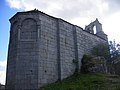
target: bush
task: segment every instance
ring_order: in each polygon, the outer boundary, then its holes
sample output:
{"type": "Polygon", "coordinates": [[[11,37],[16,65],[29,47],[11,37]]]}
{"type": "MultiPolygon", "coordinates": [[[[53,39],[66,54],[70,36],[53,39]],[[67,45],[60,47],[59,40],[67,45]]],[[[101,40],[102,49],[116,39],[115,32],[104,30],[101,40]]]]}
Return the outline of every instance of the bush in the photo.
{"type": "Polygon", "coordinates": [[[92,56],[88,55],[84,55],[81,62],[82,63],[81,70],[82,73],[86,73],[91,72],[90,69],[90,68],[94,67],[95,64],[92,56]]]}
{"type": "Polygon", "coordinates": [[[107,60],[111,59],[110,58],[109,46],[105,44],[99,44],[95,46],[91,51],[92,55],[97,56],[101,56],[105,58],[107,60]]]}

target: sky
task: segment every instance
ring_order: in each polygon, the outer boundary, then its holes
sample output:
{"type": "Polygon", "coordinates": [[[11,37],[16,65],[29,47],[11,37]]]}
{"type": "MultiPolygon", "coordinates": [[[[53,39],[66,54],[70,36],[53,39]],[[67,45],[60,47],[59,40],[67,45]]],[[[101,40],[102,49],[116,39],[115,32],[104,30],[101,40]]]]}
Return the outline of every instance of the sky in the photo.
{"type": "Polygon", "coordinates": [[[0,0],[0,40],[0,83],[5,84],[6,71],[6,67],[8,48],[9,38],[10,24],[9,20],[15,13],[23,11],[27,11],[32,10],[36,8],[45,13],[51,15],[55,17],[61,18],[71,23],[79,26],[83,28],[91,22],[93,22],[97,17],[101,24],[102,22],[103,31],[108,35],[108,39],[113,41],[115,39],[118,44],[120,41],[119,35],[120,33],[120,0],[0,0]]]}

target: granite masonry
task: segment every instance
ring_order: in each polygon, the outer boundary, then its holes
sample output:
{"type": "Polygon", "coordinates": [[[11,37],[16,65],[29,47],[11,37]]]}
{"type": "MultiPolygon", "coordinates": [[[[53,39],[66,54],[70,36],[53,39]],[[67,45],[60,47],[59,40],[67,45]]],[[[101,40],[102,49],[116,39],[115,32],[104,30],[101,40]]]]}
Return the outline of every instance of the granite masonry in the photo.
{"type": "Polygon", "coordinates": [[[97,19],[93,22],[92,22],[87,26],[83,29],[80,27],[72,24],[59,18],[56,18],[37,10],[33,10],[31,11],[23,12],[19,12],[14,15],[10,20],[11,25],[10,32],[10,36],[8,54],[7,68],[6,81],[6,90],[36,90],[40,87],[49,83],[55,82],[55,81],[64,79],[65,78],[71,75],[76,71],[78,72],[80,71],[81,63],[81,58],[82,58],[84,54],[90,53],[91,49],[96,45],[100,43],[104,43],[107,44],[107,36],[102,30],[102,25],[97,19]],[[96,26],[96,32],[92,29],[96,26]]]}

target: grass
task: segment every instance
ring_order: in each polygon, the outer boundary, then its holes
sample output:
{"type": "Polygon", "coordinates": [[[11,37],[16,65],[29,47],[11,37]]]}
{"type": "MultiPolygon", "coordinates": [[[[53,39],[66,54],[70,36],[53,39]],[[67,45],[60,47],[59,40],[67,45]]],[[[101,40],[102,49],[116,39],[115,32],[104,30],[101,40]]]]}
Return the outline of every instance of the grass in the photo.
{"type": "MultiPolygon", "coordinates": [[[[61,81],[56,82],[48,85],[44,87],[40,88],[40,90],[120,90],[120,83],[116,82],[118,83],[114,83],[110,81],[108,75],[106,74],[102,74],[98,73],[94,74],[92,73],[88,73],[90,74],[75,74],[61,81]]],[[[116,79],[120,81],[120,78],[118,78],[116,79]]]]}

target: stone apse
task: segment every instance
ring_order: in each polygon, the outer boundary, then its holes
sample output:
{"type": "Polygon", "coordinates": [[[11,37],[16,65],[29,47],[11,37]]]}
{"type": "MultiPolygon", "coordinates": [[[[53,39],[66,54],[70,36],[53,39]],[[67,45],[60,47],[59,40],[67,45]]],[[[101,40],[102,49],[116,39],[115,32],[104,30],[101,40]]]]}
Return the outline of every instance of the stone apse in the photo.
{"type": "Polygon", "coordinates": [[[40,87],[49,83],[55,82],[55,81],[64,79],[65,78],[73,74],[75,71],[80,72],[81,62],[81,58],[82,58],[84,54],[90,53],[91,49],[96,45],[100,43],[107,43],[107,37],[105,33],[104,33],[102,29],[102,25],[97,19],[93,22],[92,22],[83,29],[80,27],[72,24],[62,19],[53,17],[42,12],[37,10],[33,10],[31,11],[23,12],[19,12],[14,15],[10,20],[11,25],[10,30],[10,35],[8,53],[7,65],[6,82],[6,90],[36,90],[40,87]],[[96,32],[95,34],[93,28],[96,27],[96,32]]]}

